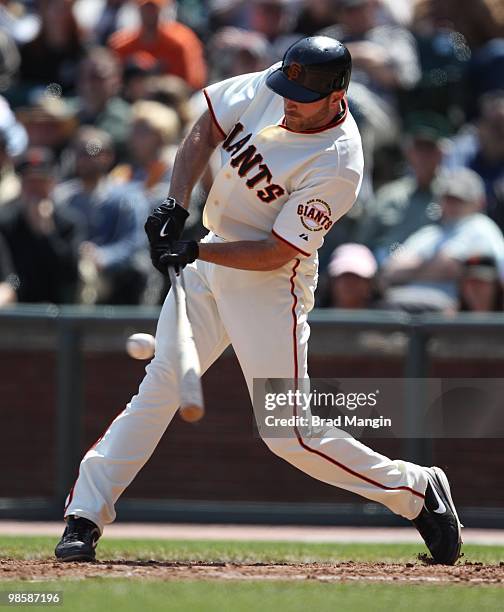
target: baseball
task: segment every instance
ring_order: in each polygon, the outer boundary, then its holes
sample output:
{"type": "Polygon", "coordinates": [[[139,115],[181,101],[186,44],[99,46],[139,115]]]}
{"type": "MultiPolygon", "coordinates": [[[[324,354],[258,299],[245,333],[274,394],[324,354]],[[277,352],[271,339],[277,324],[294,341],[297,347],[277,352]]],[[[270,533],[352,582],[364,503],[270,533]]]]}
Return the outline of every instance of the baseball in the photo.
{"type": "Polygon", "coordinates": [[[151,359],[155,352],[155,339],[152,335],[145,333],[135,333],[128,338],[126,344],[126,349],[129,356],[138,360],[144,360],[151,359]]]}

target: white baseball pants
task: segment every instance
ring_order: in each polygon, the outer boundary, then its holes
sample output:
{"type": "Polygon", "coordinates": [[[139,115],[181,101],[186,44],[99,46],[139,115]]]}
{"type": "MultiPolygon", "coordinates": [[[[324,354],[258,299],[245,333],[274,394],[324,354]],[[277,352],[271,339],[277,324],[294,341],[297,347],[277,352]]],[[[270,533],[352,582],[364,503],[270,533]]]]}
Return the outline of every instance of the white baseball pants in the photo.
{"type": "MultiPolygon", "coordinates": [[[[233,346],[251,394],[253,378],[307,378],[307,347],[309,332],[307,316],[313,305],[314,265],[297,260],[273,272],[242,271],[206,263],[198,260],[184,271],[189,314],[203,372],[217,359],[230,342],[233,346]]],[[[77,480],[67,499],[64,516],[77,515],[93,521],[101,530],[115,519],[115,502],[150,457],[179,407],[179,392],[174,365],[176,351],[174,346],[175,306],[171,291],[162,308],[156,332],[156,352],[136,395],[115,419],[101,438],[86,454],[81,463],[77,480]]],[[[264,439],[268,447],[277,455],[316,479],[356,493],[370,500],[382,503],[395,513],[409,519],[415,518],[422,508],[427,481],[424,469],[414,464],[399,460],[392,460],[372,450],[353,438],[303,439],[294,428],[290,437],[264,439]]],[[[214,235],[209,234],[205,240],[222,241],[214,235]]]]}

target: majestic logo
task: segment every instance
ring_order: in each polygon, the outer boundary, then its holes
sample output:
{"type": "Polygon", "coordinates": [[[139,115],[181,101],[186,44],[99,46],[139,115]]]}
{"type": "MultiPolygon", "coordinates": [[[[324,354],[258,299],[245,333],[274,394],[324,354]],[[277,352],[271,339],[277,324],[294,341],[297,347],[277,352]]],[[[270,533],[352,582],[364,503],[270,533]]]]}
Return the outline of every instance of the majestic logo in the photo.
{"type": "Polygon", "coordinates": [[[330,217],[331,215],[331,210],[329,205],[325,201],[315,198],[310,200],[305,204],[298,205],[297,212],[300,218],[302,224],[307,230],[317,232],[323,230],[329,230],[333,223],[330,217]]]}
{"type": "Polygon", "coordinates": [[[301,75],[302,69],[301,65],[297,63],[292,63],[287,67],[286,71],[285,71],[288,78],[295,81],[299,79],[300,75],[301,75]]]}
{"type": "Polygon", "coordinates": [[[235,138],[243,131],[244,127],[241,123],[237,123],[221,146],[231,154],[231,159],[230,164],[233,168],[237,168],[238,175],[242,178],[247,178],[245,185],[250,189],[254,189],[258,186],[262,187],[256,190],[256,194],[259,199],[266,203],[271,203],[286,192],[282,186],[272,183],[272,174],[267,164],[263,163],[263,156],[257,150],[256,145],[250,145],[244,148],[253,134],[250,133],[236,141],[235,138]]]}

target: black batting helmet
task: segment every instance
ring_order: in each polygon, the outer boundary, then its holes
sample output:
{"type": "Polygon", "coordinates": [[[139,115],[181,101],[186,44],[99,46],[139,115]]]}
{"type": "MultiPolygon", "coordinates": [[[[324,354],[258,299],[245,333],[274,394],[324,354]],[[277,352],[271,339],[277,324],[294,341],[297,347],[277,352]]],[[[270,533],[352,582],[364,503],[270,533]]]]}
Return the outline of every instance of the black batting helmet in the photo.
{"type": "Polygon", "coordinates": [[[314,36],[301,39],[288,48],[284,56],[281,68],[274,71],[267,77],[266,83],[269,88],[283,97],[302,103],[307,103],[320,100],[327,96],[333,91],[347,89],[349,84],[351,72],[351,55],[347,48],[340,42],[335,39],[324,36],[314,36]]]}

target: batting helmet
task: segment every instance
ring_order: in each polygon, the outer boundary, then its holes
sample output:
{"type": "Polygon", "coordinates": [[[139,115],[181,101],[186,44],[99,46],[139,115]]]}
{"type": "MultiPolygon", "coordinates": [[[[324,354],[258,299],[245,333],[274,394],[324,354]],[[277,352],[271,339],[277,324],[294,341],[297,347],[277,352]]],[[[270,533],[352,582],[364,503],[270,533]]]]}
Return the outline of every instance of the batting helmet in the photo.
{"type": "Polygon", "coordinates": [[[288,48],[284,56],[281,68],[274,71],[267,77],[266,83],[269,88],[283,97],[302,103],[308,103],[323,99],[333,91],[347,89],[349,84],[351,72],[351,56],[349,51],[340,41],[324,36],[314,36],[301,39],[288,48]]]}

